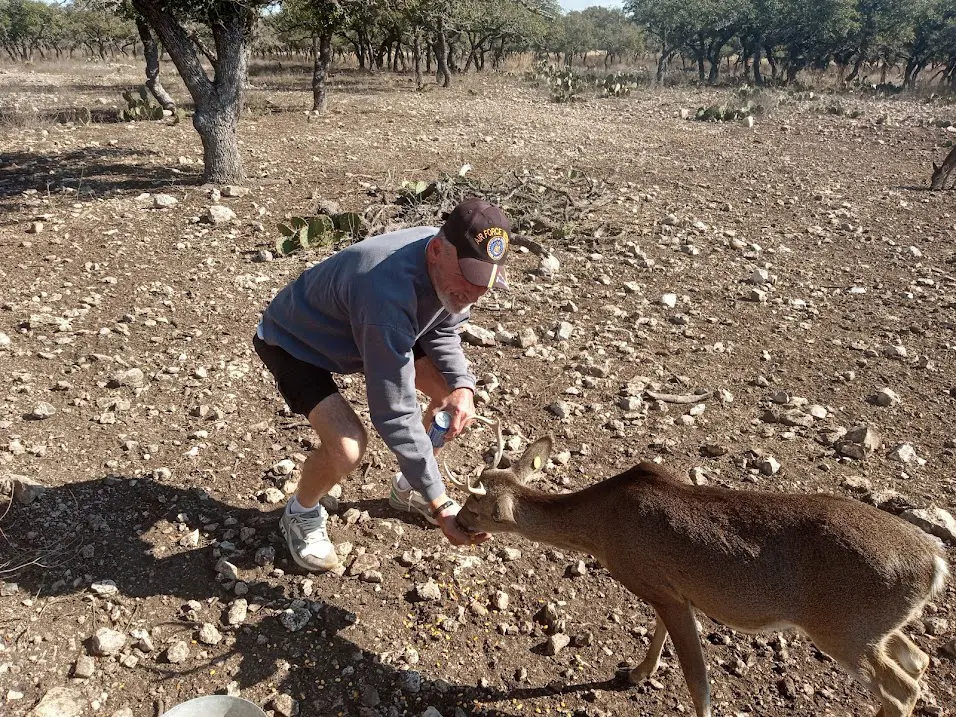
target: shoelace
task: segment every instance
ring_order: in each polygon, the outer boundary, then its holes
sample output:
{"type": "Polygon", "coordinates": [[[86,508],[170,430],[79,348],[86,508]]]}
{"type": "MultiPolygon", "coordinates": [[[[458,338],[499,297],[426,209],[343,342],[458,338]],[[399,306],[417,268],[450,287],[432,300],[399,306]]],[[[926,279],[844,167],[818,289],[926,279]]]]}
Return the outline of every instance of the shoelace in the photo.
{"type": "Polygon", "coordinates": [[[327,541],[328,539],[325,521],[320,513],[316,512],[315,514],[301,514],[295,517],[296,521],[302,526],[303,537],[307,543],[319,541],[327,541]]]}
{"type": "Polygon", "coordinates": [[[407,502],[407,508],[409,511],[413,510],[412,499],[414,492],[412,489],[405,491],[400,490],[394,483],[392,487],[397,498],[399,502],[407,502]],[[404,499],[402,494],[406,493],[407,491],[407,495],[404,499]]]}

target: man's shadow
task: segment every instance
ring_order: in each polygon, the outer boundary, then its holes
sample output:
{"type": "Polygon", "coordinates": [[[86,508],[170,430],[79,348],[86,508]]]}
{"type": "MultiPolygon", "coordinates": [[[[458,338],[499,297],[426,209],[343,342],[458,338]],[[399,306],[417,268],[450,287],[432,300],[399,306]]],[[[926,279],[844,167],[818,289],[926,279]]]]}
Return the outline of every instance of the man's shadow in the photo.
{"type": "MultiPolygon", "coordinates": [[[[189,659],[185,670],[160,658],[144,660],[139,668],[151,670],[150,686],[164,685],[164,708],[223,687],[234,680],[243,691],[263,683],[300,701],[300,714],[394,715],[421,712],[433,705],[446,717],[461,713],[461,705],[484,705],[466,711],[491,716],[505,715],[488,704],[569,692],[614,688],[614,682],[515,689],[453,684],[416,673],[416,667],[362,648],[345,635],[357,619],[354,612],[327,599],[301,594],[301,585],[272,572],[281,565],[283,571],[294,569],[276,528],[281,509],[242,508],[223,503],[200,489],[184,489],[149,478],[111,476],[47,489],[28,504],[0,499],[0,580],[18,584],[18,594],[0,599],[0,610],[26,598],[55,600],[90,592],[91,581],[114,580],[118,592],[102,599],[137,609],[138,599],[166,595],[187,604],[173,606],[173,625],[162,625],[164,638],[179,631],[188,643],[202,622],[213,622],[227,637],[228,651],[212,660],[189,659]],[[225,557],[248,583],[247,601],[269,614],[232,630],[216,618],[235,597],[233,584],[216,575],[216,563],[225,557]],[[310,618],[304,627],[293,632],[281,623],[281,611],[291,605],[310,618]],[[199,609],[190,615],[189,601],[199,601],[199,609]],[[264,557],[275,550],[275,565],[264,557]],[[219,677],[208,676],[218,666],[219,677]]],[[[396,518],[385,500],[364,500],[341,508],[356,507],[375,516],[396,518]]],[[[402,651],[397,643],[390,652],[402,651]]]]}

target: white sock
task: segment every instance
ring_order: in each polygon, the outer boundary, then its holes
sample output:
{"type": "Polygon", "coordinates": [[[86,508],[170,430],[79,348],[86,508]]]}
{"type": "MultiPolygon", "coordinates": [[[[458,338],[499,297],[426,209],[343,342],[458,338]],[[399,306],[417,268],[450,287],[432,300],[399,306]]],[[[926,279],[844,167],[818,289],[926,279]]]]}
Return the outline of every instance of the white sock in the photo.
{"type": "Polygon", "coordinates": [[[302,506],[299,502],[297,496],[294,496],[289,502],[287,508],[288,512],[292,514],[298,514],[314,510],[317,506],[307,507],[302,506]]]}
{"type": "Polygon", "coordinates": [[[396,476],[396,487],[401,491],[407,491],[411,489],[411,486],[403,474],[404,473],[399,472],[396,476]]]}

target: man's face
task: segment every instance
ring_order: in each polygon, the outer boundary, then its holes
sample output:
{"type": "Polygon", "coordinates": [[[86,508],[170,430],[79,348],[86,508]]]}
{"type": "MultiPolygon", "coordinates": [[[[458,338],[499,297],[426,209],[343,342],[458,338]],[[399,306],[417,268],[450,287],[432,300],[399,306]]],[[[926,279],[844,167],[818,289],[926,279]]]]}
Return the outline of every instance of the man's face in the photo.
{"type": "Polygon", "coordinates": [[[432,277],[436,292],[444,308],[451,313],[462,313],[466,311],[483,295],[488,291],[487,287],[476,285],[465,279],[461,272],[455,247],[446,240],[437,238],[435,269],[432,277]]]}

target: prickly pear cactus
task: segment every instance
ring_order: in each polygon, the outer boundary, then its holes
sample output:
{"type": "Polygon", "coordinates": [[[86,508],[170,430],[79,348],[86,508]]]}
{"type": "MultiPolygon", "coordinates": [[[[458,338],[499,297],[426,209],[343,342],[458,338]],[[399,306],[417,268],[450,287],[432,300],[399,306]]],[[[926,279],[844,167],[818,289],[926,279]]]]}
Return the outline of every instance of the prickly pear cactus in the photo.
{"type": "Polygon", "coordinates": [[[277,225],[280,236],[276,241],[277,254],[288,255],[300,249],[306,249],[335,244],[341,241],[359,239],[365,230],[362,215],[352,212],[344,212],[330,215],[320,214],[309,217],[293,216],[289,222],[277,225]]]}
{"type": "Polygon", "coordinates": [[[573,71],[571,67],[557,72],[550,78],[551,100],[557,102],[571,102],[582,91],[581,80],[573,71]]]}
{"type": "Polygon", "coordinates": [[[152,120],[158,120],[164,118],[163,109],[159,105],[153,104],[150,100],[149,94],[145,86],[140,86],[136,94],[128,90],[123,92],[122,96],[127,105],[127,107],[119,111],[119,118],[123,121],[152,120]]]}

